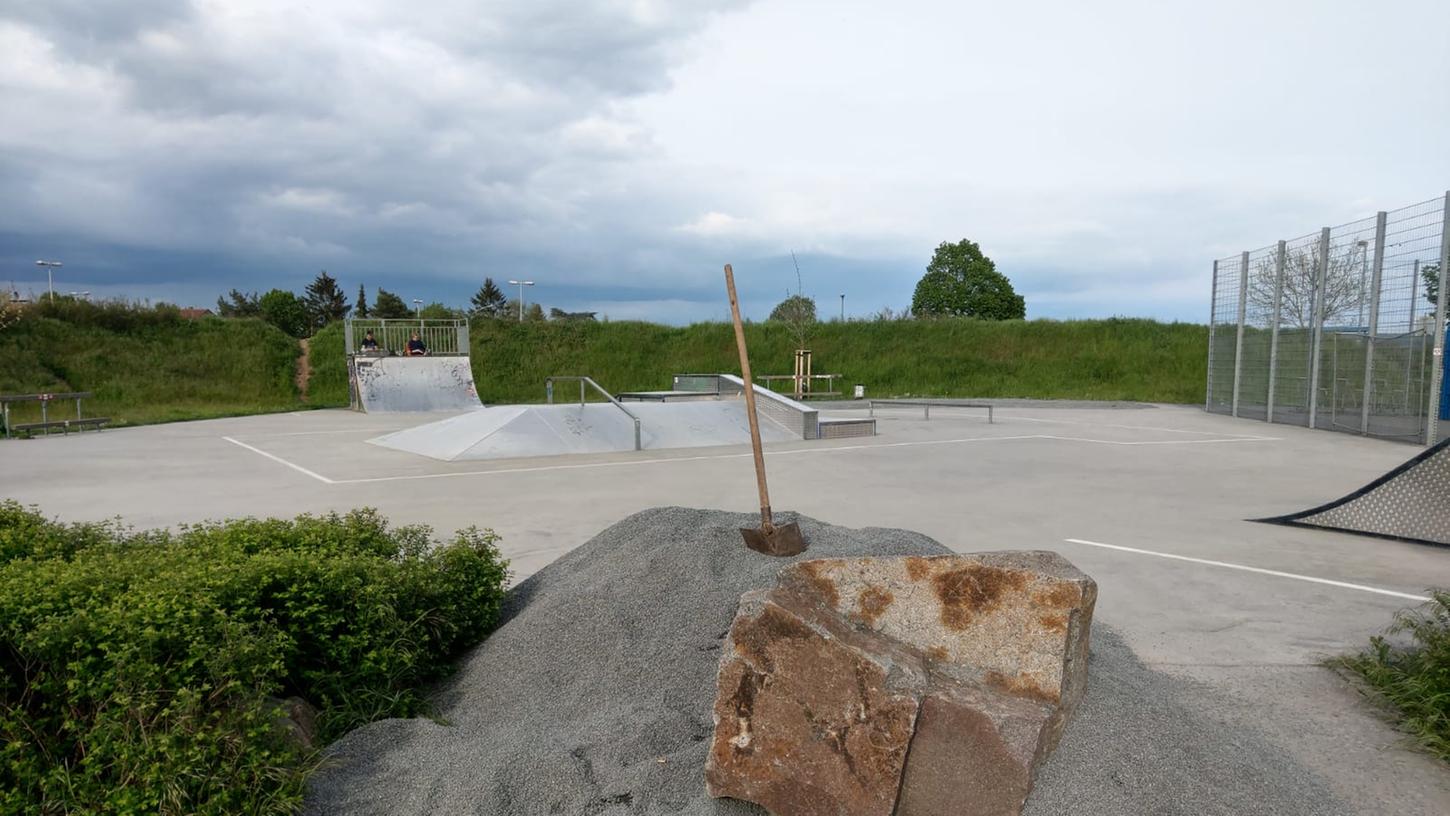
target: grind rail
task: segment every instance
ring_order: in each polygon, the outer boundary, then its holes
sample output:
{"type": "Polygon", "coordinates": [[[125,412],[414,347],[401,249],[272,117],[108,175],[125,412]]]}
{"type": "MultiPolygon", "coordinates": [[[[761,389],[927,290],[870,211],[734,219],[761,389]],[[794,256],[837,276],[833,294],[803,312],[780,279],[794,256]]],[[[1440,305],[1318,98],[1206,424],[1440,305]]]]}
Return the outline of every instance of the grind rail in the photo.
{"type": "Polygon", "coordinates": [[[559,381],[579,381],[579,403],[581,407],[585,405],[587,393],[585,387],[591,387],[632,420],[634,427],[634,438],[635,450],[642,450],[641,435],[641,422],[639,417],[630,411],[618,400],[590,377],[581,375],[558,375],[545,378],[547,404],[554,404],[554,382],[559,381]]]}

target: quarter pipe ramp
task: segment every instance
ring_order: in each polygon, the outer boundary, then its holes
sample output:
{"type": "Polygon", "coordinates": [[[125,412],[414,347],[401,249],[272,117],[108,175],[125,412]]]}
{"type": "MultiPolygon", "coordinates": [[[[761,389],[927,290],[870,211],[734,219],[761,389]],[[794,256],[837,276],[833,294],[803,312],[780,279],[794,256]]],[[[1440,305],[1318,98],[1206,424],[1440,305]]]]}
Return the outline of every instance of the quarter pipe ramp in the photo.
{"type": "Polygon", "coordinates": [[[1330,503],[1294,514],[1257,520],[1263,522],[1326,529],[1394,539],[1450,546],[1450,439],[1429,448],[1399,467],[1351,494],[1330,503]]]}
{"type": "Polygon", "coordinates": [[[481,408],[468,356],[410,357],[371,357],[357,356],[350,360],[355,406],[368,413],[448,411],[464,411],[481,408]]]}

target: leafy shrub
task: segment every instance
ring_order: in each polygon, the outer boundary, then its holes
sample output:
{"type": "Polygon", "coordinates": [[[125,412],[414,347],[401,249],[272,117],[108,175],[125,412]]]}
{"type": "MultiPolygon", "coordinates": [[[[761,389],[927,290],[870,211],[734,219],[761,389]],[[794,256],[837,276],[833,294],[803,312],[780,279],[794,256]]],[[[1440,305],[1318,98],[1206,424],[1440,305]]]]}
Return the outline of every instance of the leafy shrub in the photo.
{"type": "Polygon", "coordinates": [[[134,533],[116,524],[61,525],[9,501],[0,503],[0,812],[8,814],[152,813],[177,814],[288,813],[297,809],[312,753],[279,725],[279,698],[298,696],[318,707],[317,735],[323,742],[369,720],[424,712],[420,686],[445,674],[453,657],[485,636],[497,620],[508,572],[491,531],[469,528],[441,546],[422,525],[392,528],[372,510],[292,520],[247,520],[197,525],[178,532],[134,533]]]}
{"type": "Polygon", "coordinates": [[[1432,600],[1422,607],[1400,612],[1385,635],[1373,637],[1369,648],[1361,653],[1332,661],[1331,665],[1349,669],[1362,677],[1371,688],[1398,712],[1402,727],[1443,760],[1450,761],[1450,590],[1432,591],[1432,600]]]}

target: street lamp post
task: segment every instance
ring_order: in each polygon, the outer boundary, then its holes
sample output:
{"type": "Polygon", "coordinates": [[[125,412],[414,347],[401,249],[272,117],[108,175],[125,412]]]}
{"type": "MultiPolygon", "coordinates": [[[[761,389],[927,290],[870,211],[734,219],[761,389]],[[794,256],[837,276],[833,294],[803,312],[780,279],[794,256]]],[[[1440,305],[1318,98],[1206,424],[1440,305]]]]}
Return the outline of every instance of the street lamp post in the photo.
{"type": "Polygon", "coordinates": [[[47,273],[49,298],[52,303],[54,302],[53,271],[55,268],[59,268],[63,266],[62,262],[51,260],[37,260],[36,265],[46,268],[47,273]]]}
{"type": "Polygon", "coordinates": [[[420,319],[420,312],[423,301],[415,298],[411,300],[415,306],[415,319],[420,319]]]}
{"type": "Polygon", "coordinates": [[[525,280],[511,280],[507,283],[519,286],[519,319],[521,323],[524,318],[524,287],[535,285],[533,281],[525,280]]]}
{"type": "Polygon", "coordinates": [[[843,323],[844,321],[844,305],[845,293],[842,293],[839,295],[840,299],[840,318],[843,323]]]}

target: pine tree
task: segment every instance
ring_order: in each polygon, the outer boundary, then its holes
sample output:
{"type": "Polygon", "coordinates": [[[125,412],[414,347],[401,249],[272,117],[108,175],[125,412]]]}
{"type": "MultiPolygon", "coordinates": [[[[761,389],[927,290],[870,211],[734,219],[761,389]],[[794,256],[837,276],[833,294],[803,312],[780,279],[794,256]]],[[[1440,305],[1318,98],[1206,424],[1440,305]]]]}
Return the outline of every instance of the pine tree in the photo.
{"type": "Polygon", "coordinates": [[[375,292],[375,301],[371,310],[373,317],[383,319],[405,319],[413,316],[412,312],[404,301],[397,295],[380,287],[375,292]]]}
{"type": "Polygon", "coordinates": [[[307,286],[303,300],[307,310],[309,320],[313,329],[319,329],[334,321],[345,319],[349,310],[348,301],[335,280],[324,269],[313,282],[307,286]]]}
{"type": "Polygon", "coordinates": [[[259,297],[256,292],[244,293],[236,289],[231,289],[227,296],[218,298],[217,305],[219,314],[223,317],[231,317],[240,318],[261,316],[259,297]]]}
{"type": "Polygon", "coordinates": [[[369,310],[366,299],[364,286],[360,284],[356,305],[354,309],[354,317],[365,319],[369,317],[369,310]]]}
{"type": "Polygon", "coordinates": [[[505,316],[505,311],[507,307],[507,299],[504,293],[495,283],[491,277],[486,277],[483,286],[471,297],[472,315],[479,317],[497,318],[505,316]]]}

